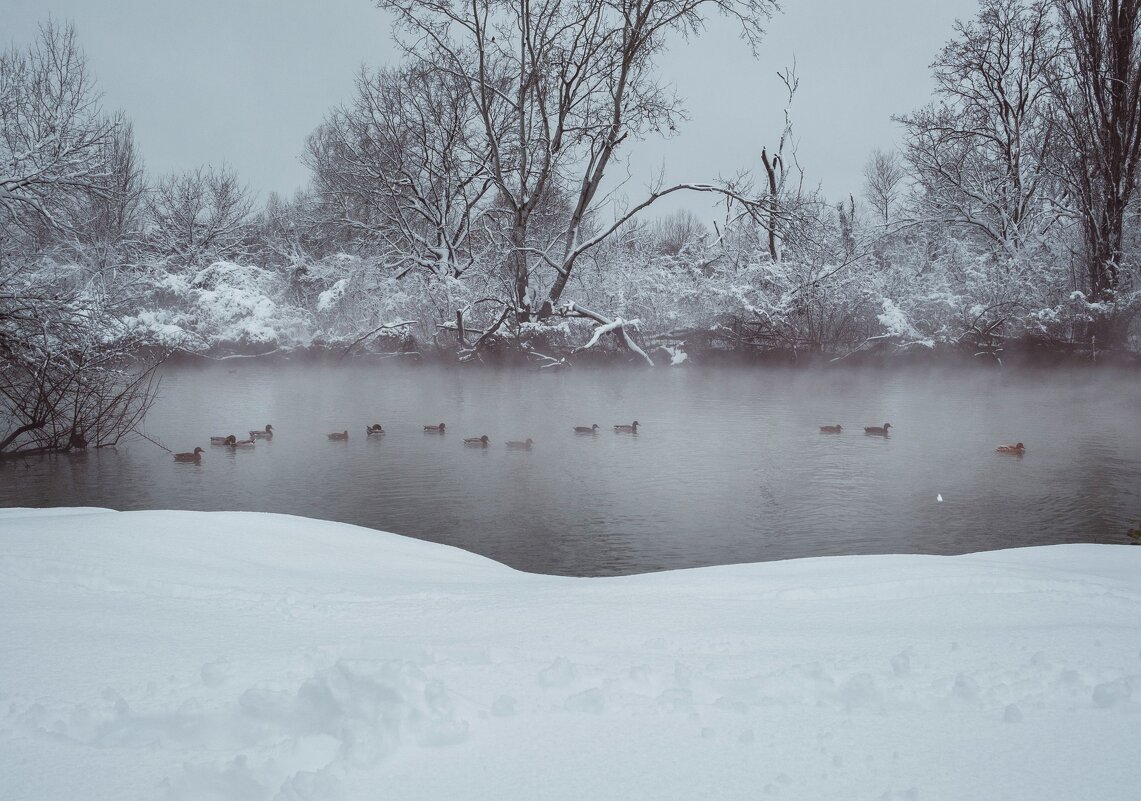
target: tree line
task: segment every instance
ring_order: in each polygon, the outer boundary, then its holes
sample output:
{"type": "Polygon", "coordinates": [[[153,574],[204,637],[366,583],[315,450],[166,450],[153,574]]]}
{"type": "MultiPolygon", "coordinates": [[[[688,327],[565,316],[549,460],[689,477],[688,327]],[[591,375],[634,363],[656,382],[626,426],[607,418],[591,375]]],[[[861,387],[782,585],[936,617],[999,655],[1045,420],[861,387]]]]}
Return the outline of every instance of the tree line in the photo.
{"type": "Polygon", "coordinates": [[[656,179],[643,196],[619,202],[613,189],[632,148],[648,137],[672,135],[686,118],[684,104],[659,77],[668,48],[699,32],[710,14],[726,14],[755,49],[776,6],[769,0],[378,0],[391,17],[402,58],[391,68],[360,70],[351,100],[331,110],[301,149],[311,183],[293,196],[255,200],[232,168],[211,165],[164,176],[147,175],[126,114],[106,112],[72,26],[46,22],[35,41],[0,55],[0,346],[1,452],[114,443],[154,398],[154,365],[169,350],[252,352],[294,347],[428,354],[473,361],[522,356],[557,367],[597,350],[652,363],[735,353],[845,359],[869,352],[949,350],[1001,361],[1017,343],[1053,352],[1099,353],[1137,349],[1141,234],[1137,165],[1141,157],[1141,0],[983,0],[974,18],[958,22],[931,66],[936,88],[927,106],[899,115],[900,145],[869,154],[863,183],[841,200],[822,195],[796,150],[796,70],[779,73],[787,94],[776,141],[757,141],[758,163],[729,178],[673,186],[656,179]],[[703,219],[691,210],[656,217],[656,201],[685,194],[720,211],[703,219]]]}

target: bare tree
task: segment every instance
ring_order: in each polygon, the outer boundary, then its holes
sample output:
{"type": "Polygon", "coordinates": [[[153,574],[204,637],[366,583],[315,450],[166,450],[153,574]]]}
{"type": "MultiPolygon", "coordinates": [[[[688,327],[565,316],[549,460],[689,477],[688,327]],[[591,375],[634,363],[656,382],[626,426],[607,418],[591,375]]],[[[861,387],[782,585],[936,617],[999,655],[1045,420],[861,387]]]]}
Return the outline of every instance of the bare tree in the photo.
{"type": "Polygon", "coordinates": [[[955,227],[980,237],[998,250],[1014,253],[1051,228],[1059,212],[1048,202],[1056,128],[1052,107],[1050,74],[1061,48],[1050,18],[1051,0],[984,0],[975,21],[955,23],[956,37],[945,46],[933,66],[938,101],[912,114],[896,118],[904,126],[905,154],[917,182],[916,221],[955,227]]]}
{"type": "Polygon", "coordinates": [[[655,221],[650,234],[656,251],[663,254],[674,256],[679,254],[688,246],[695,244],[708,235],[708,231],[706,227],[690,209],[681,209],[673,214],[655,221]]]}
{"type": "Polygon", "coordinates": [[[1057,6],[1067,44],[1065,59],[1054,76],[1068,154],[1061,169],[1076,205],[1085,243],[1085,271],[1090,299],[1095,302],[1113,300],[1121,284],[1124,262],[1123,236],[1127,212],[1138,183],[1138,165],[1141,160],[1141,0],[1057,0],[1057,6]]]}
{"type": "Polygon", "coordinates": [[[250,229],[249,225],[253,201],[233,170],[224,166],[217,170],[207,167],[168,176],[159,180],[148,197],[147,208],[150,226],[148,244],[157,255],[182,268],[212,259],[233,259],[242,254],[250,229]]]}
{"type": "Polygon", "coordinates": [[[887,151],[875,149],[869,157],[863,170],[865,180],[863,195],[877,216],[880,224],[886,226],[890,223],[893,213],[903,194],[905,172],[896,151],[887,151]]]}
{"type": "Polygon", "coordinates": [[[656,80],[655,59],[663,53],[671,35],[691,35],[702,28],[704,11],[716,9],[737,19],[752,44],[759,41],[762,23],[775,5],[769,0],[477,0],[462,4],[445,0],[378,0],[378,5],[394,13],[405,50],[413,59],[462,78],[481,120],[489,157],[490,175],[505,213],[509,247],[506,267],[513,283],[512,299],[522,320],[539,296],[532,292],[533,265],[546,268],[554,275],[542,307],[545,314],[559,301],[578,257],[599,243],[597,236],[583,239],[584,227],[600,199],[598,191],[623,142],[655,132],[669,134],[683,112],[679,100],[656,80]],[[572,201],[558,241],[534,241],[530,220],[554,182],[571,188],[572,201]]]}
{"type": "MultiPolygon", "coordinates": [[[[799,86],[799,79],[794,65],[777,74],[786,89],[787,98],[784,110],[784,126],[776,148],[770,156],[766,147],[762,149],[761,158],[764,169],[769,202],[763,224],[767,230],[768,248],[771,260],[778,263],[781,259],[781,238],[783,202],[789,191],[790,159],[795,166],[796,154],[796,143],[793,137],[791,107],[799,86]]],[[[798,195],[803,177],[803,171],[799,171],[801,179],[798,183],[798,195]]]]}
{"type": "Polygon", "coordinates": [[[439,276],[460,277],[474,262],[482,227],[488,223],[483,201],[491,186],[487,146],[475,128],[483,127],[463,79],[441,70],[418,65],[373,73],[361,70],[352,104],[332,111],[321,129],[309,139],[305,160],[313,171],[315,189],[325,206],[325,222],[375,243],[388,267],[402,276],[417,268],[439,276]]]}
{"type": "Polygon", "coordinates": [[[139,235],[143,224],[144,203],[147,190],[144,167],[135,142],[133,127],[131,123],[124,121],[117,130],[111,141],[105,145],[103,160],[108,166],[110,175],[105,194],[93,199],[90,217],[84,221],[84,228],[92,232],[92,237],[98,240],[118,240],[139,235]]]}
{"type": "Polygon", "coordinates": [[[139,360],[140,350],[149,344],[145,335],[135,334],[124,328],[116,311],[81,291],[46,282],[42,274],[36,274],[34,284],[21,286],[13,282],[0,282],[0,455],[113,445],[137,426],[157,397],[156,371],[163,358],[139,360]]]}

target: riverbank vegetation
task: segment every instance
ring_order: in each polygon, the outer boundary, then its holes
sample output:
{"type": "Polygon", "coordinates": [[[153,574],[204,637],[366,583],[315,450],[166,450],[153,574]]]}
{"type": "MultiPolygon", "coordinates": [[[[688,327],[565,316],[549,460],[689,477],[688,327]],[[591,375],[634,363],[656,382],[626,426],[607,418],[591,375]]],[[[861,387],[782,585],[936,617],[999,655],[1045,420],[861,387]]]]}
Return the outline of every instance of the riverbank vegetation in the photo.
{"type": "Polygon", "coordinates": [[[153,358],[175,350],[210,355],[304,349],[467,361],[510,360],[557,368],[588,357],[667,365],[726,357],[849,360],[885,355],[950,354],[997,363],[1017,352],[1085,359],[1121,358],[1141,351],[1141,201],[1136,193],[1141,152],[1141,0],[982,0],[976,18],[958,23],[933,62],[935,93],[923,108],[899,111],[900,146],[868,154],[864,184],[839,197],[825,198],[796,152],[796,70],[781,73],[787,103],[772,110],[778,137],[744,129],[761,156],[730,179],[678,185],[656,182],[642,199],[620,181],[626,156],[646,137],[669,136],[685,119],[684,104],[658,78],[670,47],[701,31],[708,14],[727,14],[754,48],[775,6],[767,0],[550,0],[526,5],[485,0],[468,5],[378,0],[391,16],[403,59],[388,69],[361,68],[353,98],[335,109],[299,148],[312,182],[293,197],[254,198],[234,171],[221,164],[165,176],[146,173],[127,114],[105,111],[73,27],[49,21],[35,40],[0,56],[0,342],[6,447],[13,432],[57,432],[35,447],[57,447],[90,422],[69,393],[96,374],[104,396],[146,405],[153,358]],[[691,208],[657,215],[658,199],[692,197],[691,208]]]}

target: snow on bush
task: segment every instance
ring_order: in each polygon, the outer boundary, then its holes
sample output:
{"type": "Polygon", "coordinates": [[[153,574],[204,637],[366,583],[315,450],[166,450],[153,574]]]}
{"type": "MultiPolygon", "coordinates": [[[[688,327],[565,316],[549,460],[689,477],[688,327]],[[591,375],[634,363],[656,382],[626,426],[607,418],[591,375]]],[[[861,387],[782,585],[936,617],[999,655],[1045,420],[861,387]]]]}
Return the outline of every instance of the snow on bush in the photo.
{"type": "Polygon", "coordinates": [[[884,330],[886,336],[899,340],[902,344],[913,345],[919,345],[930,348],[934,346],[934,341],[920,333],[911,322],[906,313],[889,298],[883,298],[882,303],[882,311],[877,318],[884,330]]]}
{"type": "Polygon", "coordinates": [[[278,274],[250,265],[242,265],[231,262],[215,262],[194,276],[190,296],[199,325],[210,329],[212,343],[230,342],[242,345],[302,345],[308,342],[308,328],[304,313],[279,301],[282,294],[282,277],[278,274]]]}
{"type": "Polygon", "coordinates": [[[328,312],[340,302],[344,295],[346,288],[349,284],[349,279],[344,278],[335,282],[332,287],[320,293],[317,298],[316,309],[319,312],[328,312]]]}

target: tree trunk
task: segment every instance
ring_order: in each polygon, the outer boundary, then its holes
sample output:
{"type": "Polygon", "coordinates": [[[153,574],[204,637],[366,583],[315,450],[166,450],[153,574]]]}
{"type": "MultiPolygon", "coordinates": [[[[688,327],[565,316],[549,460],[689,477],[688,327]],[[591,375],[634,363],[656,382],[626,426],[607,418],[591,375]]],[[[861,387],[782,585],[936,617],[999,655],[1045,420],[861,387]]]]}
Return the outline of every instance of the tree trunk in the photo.
{"type": "Polygon", "coordinates": [[[528,299],[529,282],[527,254],[524,249],[526,244],[526,222],[517,218],[510,237],[511,251],[508,256],[508,273],[513,283],[513,298],[518,322],[527,322],[530,318],[528,299]]]}

